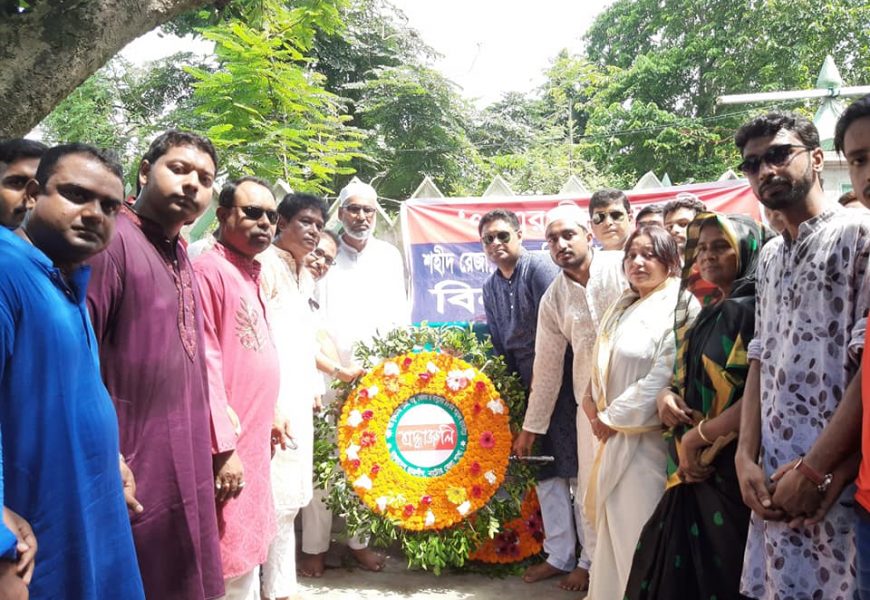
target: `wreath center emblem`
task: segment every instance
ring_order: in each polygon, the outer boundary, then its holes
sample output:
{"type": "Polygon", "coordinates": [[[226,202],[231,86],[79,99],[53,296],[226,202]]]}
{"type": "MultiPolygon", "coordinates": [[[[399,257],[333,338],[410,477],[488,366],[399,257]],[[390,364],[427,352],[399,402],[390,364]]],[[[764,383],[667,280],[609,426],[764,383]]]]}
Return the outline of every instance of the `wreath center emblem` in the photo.
{"type": "Polygon", "coordinates": [[[445,474],[457,464],[464,454],[468,444],[468,433],[466,424],[462,414],[458,407],[443,397],[432,394],[417,394],[401,405],[392,415],[387,426],[387,443],[391,460],[411,475],[422,477],[437,477],[445,474]]]}

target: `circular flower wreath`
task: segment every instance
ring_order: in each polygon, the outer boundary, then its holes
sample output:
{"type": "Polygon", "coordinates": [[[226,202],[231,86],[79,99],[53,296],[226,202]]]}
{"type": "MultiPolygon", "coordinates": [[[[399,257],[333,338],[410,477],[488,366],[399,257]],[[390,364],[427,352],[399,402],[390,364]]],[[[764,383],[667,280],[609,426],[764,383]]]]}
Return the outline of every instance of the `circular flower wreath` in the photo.
{"type": "Polygon", "coordinates": [[[543,549],[544,532],[540,505],[534,487],[526,495],[521,508],[521,516],[503,525],[500,532],[486,542],[468,557],[472,560],[494,564],[508,564],[518,562],[539,554],[543,549]]]}
{"type": "MultiPolygon", "coordinates": [[[[524,498],[535,483],[533,470],[523,461],[508,461],[512,431],[519,431],[525,410],[525,395],[517,375],[510,372],[502,358],[492,355],[492,343],[469,328],[423,326],[395,330],[356,348],[355,357],[370,372],[351,384],[337,384],[337,398],[329,417],[316,420],[314,460],[316,484],[327,490],[326,504],[337,514],[345,518],[348,535],[368,535],[372,546],[388,547],[398,541],[410,565],[438,572],[447,567],[462,567],[473,553],[505,530],[505,524],[530,517],[521,511],[524,498]],[[396,447],[397,431],[407,425],[403,410],[420,401],[430,401],[452,417],[458,442],[448,460],[423,476],[402,460],[402,448],[396,447]]],[[[501,565],[489,564],[486,569],[502,572],[501,565]]]]}
{"type": "Polygon", "coordinates": [[[463,360],[446,353],[420,352],[390,358],[363,376],[345,401],[339,422],[338,443],[341,465],[351,480],[354,491],[367,506],[390,519],[402,528],[411,530],[440,529],[453,525],[487,504],[504,479],[511,447],[511,437],[506,405],[499,396],[488,377],[463,360]],[[423,476],[423,470],[402,465],[395,446],[388,444],[386,432],[394,430],[398,414],[420,397],[433,399],[446,414],[453,406],[457,426],[426,431],[416,431],[418,445],[426,435],[431,445],[443,440],[455,449],[445,468],[435,470],[436,476],[423,476]]]}

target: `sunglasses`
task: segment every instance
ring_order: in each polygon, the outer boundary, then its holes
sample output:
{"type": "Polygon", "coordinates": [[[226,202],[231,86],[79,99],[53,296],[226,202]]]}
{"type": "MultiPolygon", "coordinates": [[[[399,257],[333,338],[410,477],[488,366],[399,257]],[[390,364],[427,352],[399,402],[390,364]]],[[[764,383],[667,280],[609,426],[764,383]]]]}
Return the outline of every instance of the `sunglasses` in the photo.
{"type": "Polygon", "coordinates": [[[319,260],[323,260],[326,265],[331,267],[335,265],[336,263],[335,259],[327,255],[321,248],[317,248],[312,251],[312,254],[319,260]]]}
{"type": "Polygon", "coordinates": [[[353,204],[350,204],[343,207],[344,209],[352,215],[357,216],[361,213],[368,217],[373,215],[377,210],[373,207],[353,204]]]}
{"type": "Polygon", "coordinates": [[[501,231],[494,233],[490,233],[484,234],[481,238],[482,242],[486,245],[490,245],[496,241],[496,240],[501,243],[507,243],[512,238],[512,233],[508,231],[501,231]]]}
{"type": "Polygon", "coordinates": [[[612,221],[617,222],[621,222],[626,219],[627,215],[624,211],[604,211],[594,213],[591,220],[593,224],[598,225],[602,224],[608,216],[609,216],[612,221]]]}
{"type": "Polygon", "coordinates": [[[278,220],[278,211],[266,209],[260,207],[252,206],[237,206],[247,218],[258,222],[263,216],[265,214],[270,224],[275,225],[278,220]]]}
{"type": "Polygon", "coordinates": [[[759,172],[762,162],[774,167],[780,167],[790,162],[798,153],[792,154],[792,150],[796,148],[805,151],[810,151],[815,148],[806,145],[788,144],[770,146],[764,153],[759,156],[751,156],[747,157],[738,165],[738,169],[746,175],[755,175],[759,172]]]}

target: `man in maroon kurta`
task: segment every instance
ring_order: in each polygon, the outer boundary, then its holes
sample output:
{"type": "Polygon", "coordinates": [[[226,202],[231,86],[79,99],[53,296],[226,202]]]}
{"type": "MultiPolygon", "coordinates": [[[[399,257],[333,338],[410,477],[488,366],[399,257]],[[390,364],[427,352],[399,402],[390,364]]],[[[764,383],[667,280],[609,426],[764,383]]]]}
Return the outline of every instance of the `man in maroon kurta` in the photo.
{"type": "Polygon", "coordinates": [[[217,157],[209,140],[189,133],[167,132],[156,139],[141,162],[138,177],[140,189],[133,209],[124,207],[117,220],[116,235],[106,250],[91,260],[92,276],[88,291],[88,302],[100,351],[101,372],[116,409],[119,422],[121,451],[134,474],[143,511],[132,517],[132,526],[146,597],[163,600],[209,600],[224,595],[216,517],[209,405],[201,301],[189,260],[179,237],[181,227],[204,211],[210,201],[217,157]]]}
{"type": "Polygon", "coordinates": [[[214,449],[215,453],[232,452],[225,464],[241,474],[241,478],[227,478],[222,471],[217,474],[221,551],[227,600],[246,600],[259,597],[258,566],[264,562],[276,527],[270,478],[271,436],[279,387],[279,363],[269,325],[267,309],[259,287],[260,264],[254,257],[271,245],[277,220],[276,201],[265,182],[250,177],[225,185],[220,194],[217,215],[220,225],[216,245],[193,261],[195,275],[202,291],[214,449]]]}

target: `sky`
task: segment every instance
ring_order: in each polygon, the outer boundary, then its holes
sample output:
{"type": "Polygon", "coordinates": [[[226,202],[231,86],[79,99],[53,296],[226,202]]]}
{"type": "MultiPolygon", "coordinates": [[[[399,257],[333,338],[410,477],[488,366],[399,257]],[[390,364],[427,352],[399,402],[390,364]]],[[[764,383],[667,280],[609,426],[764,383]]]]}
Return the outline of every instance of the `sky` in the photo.
{"type": "MultiPolygon", "coordinates": [[[[514,91],[527,92],[543,82],[543,73],[552,58],[564,47],[578,53],[582,48],[582,36],[594,19],[613,0],[391,0],[394,5],[406,14],[408,26],[417,30],[424,41],[443,56],[433,66],[460,87],[461,94],[482,107],[499,99],[504,92],[514,91]]],[[[192,50],[202,53],[209,53],[210,44],[167,36],[162,38],[154,31],[130,43],[121,54],[136,64],[161,58],[182,50],[192,50]]]]}

